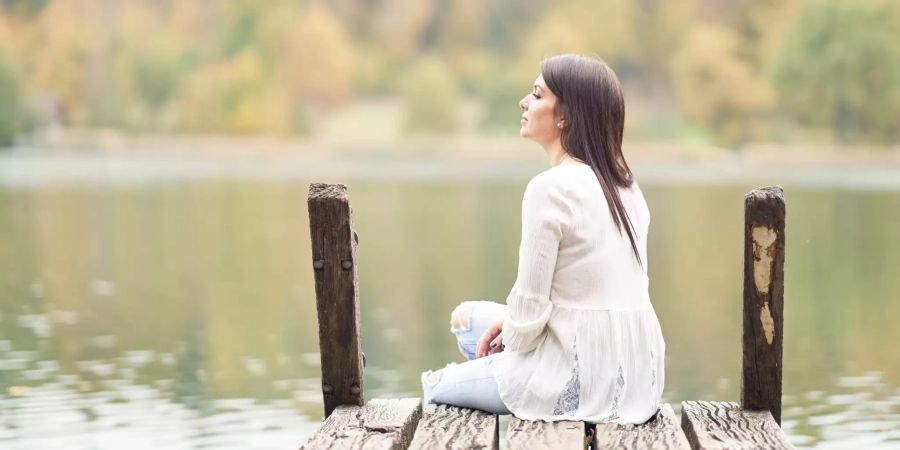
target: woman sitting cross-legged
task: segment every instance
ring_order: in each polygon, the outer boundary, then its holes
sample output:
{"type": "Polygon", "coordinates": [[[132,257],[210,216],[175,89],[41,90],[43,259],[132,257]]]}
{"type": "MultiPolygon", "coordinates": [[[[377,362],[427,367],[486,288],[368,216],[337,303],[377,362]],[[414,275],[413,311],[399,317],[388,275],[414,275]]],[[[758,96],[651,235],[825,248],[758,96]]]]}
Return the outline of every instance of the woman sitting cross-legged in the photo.
{"type": "Polygon", "coordinates": [[[421,374],[425,402],[475,408],[498,414],[513,414],[525,420],[572,420],[639,424],[648,421],[658,410],[664,383],[665,343],[649,297],[646,247],[650,216],[644,197],[623,156],[624,101],[621,87],[613,70],[599,59],[563,54],[544,60],[531,93],[521,100],[522,117],[520,134],[542,145],[552,167],[534,176],[525,189],[522,205],[522,232],[517,277],[505,304],[482,301],[463,302],[451,313],[451,331],[456,335],[460,351],[468,361],[421,374]]]}

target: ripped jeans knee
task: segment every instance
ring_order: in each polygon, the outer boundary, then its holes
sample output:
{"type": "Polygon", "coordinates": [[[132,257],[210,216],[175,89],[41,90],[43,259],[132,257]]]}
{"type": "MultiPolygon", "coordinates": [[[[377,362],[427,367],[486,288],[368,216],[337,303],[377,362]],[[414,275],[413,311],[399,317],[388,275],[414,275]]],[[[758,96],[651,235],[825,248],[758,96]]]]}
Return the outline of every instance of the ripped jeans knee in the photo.
{"type": "Polygon", "coordinates": [[[450,323],[451,327],[451,332],[455,333],[460,332],[469,331],[471,328],[471,314],[476,302],[472,301],[465,301],[461,303],[452,311],[450,323]]]}
{"type": "Polygon", "coordinates": [[[453,310],[450,317],[450,331],[455,335],[460,353],[468,360],[474,360],[478,340],[491,324],[505,316],[506,305],[488,301],[478,300],[476,301],[464,301],[453,310]]]}
{"type": "Polygon", "coordinates": [[[440,382],[443,376],[443,372],[446,368],[451,367],[455,363],[450,363],[443,369],[433,371],[431,370],[426,371],[421,374],[421,380],[424,397],[422,402],[425,404],[433,403],[434,393],[436,387],[440,382]]]}
{"type": "Polygon", "coordinates": [[[496,414],[509,414],[508,410],[500,398],[496,381],[492,372],[492,366],[497,355],[492,355],[483,358],[459,364],[451,363],[439,370],[422,372],[421,378],[424,404],[443,404],[484,410],[496,414]]]}

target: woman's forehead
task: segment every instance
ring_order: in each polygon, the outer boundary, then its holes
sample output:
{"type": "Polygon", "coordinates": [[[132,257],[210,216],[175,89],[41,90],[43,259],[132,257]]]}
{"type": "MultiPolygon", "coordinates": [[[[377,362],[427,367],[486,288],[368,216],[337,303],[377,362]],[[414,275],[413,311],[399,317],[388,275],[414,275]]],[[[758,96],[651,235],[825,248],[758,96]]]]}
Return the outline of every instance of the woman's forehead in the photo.
{"type": "Polygon", "coordinates": [[[537,78],[535,79],[534,84],[535,86],[539,86],[543,88],[546,88],[546,85],[544,80],[542,74],[539,74],[537,78]]]}

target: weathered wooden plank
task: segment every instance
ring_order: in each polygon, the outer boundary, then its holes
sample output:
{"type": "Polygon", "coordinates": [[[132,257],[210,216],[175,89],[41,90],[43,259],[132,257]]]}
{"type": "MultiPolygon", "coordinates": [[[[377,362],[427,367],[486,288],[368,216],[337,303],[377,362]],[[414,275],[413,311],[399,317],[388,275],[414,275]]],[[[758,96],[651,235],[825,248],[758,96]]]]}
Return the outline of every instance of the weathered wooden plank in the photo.
{"type": "Polygon", "coordinates": [[[361,355],[357,266],[357,244],[352,227],[352,210],[345,185],[314,183],[309,187],[308,204],[318,319],[323,398],[326,418],[339,405],[363,405],[363,361],[361,355]]]}
{"type": "Polygon", "coordinates": [[[374,399],[364,406],[343,405],[336,408],[313,437],[304,445],[300,447],[301,450],[348,449],[387,450],[400,450],[408,447],[422,414],[421,401],[416,397],[406,399],[374,399]]]}
{"type": "Polygon", "coordinates": [[[510,450],[526,449],[545,450],[561,449],[584,450],[585,426],[584,422],[570,421],[547,422],[541,421],[526,421],[512,416],[507,430],[506,443],[506,448],[510,450]]]}
{"type": "Polygon", "coordinates": [[[685,450],[690,448],[686,437],[679,426],[677,418],[671,405],[664,403],[655,417],[646,423],[641,425],[597,424],[593,449],[672,449],[685,450]]]}
{"type": "Polygon", "coordinates": [[[412,442],[409,448],[414,450],[461,449],[499,449],[498,424],[497,416],[483,411],[444,405],[427,405],[417,428],[412,442]]]}
{"type": "Polygon", "coordinates": [[[741,389],[741,403],[743,408],[749,410],[769,410],[779,425],[781,421],[783,325],[785,234],[785,206],[782,187],[777,186],[757,189],[745,195],[745,234],[744,257],[742,366],[741,389]]]}
{"type": "Polygon", "coordinates": [[[756,411],[742,410],[737,402],[712,402],[688,401],[682,403],[682,427],[692,449],[793,449],[780,427],[775,421],[769,411],[756,411]]]}

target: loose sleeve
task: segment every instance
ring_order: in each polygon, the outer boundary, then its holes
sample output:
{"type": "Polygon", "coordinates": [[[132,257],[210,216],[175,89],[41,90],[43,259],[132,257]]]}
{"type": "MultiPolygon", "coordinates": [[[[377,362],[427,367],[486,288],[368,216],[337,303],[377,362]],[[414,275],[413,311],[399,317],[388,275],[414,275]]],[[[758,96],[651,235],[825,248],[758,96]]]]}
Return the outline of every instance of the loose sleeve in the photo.
{"type": "Polygon", "coordinates": [[[560,181],[544,173],[531,180],[526,188],[522,205],[522,235],[520,247],[517,279],[507,299],[508,308],[502,331],[503,343],[509,351],[527,352],[535,349],[542,339],[553,308],[550,298],[551,287],[555,271],[559,246],[572,222],[572,209],[570,200],[564,194],[560,181]]]}

